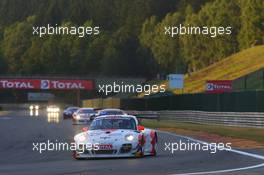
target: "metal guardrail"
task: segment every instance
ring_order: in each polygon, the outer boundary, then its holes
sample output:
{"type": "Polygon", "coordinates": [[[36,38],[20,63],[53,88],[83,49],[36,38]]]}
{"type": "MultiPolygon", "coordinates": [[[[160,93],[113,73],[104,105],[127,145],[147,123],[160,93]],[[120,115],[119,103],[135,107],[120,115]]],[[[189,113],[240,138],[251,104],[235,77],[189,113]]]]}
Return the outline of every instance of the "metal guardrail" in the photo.
{"type": "Polygon", "coordinates": [[[150,111],[126,111],[126,113],[130,115],[134,115],[138,118],[145,119],[154,119],[159,120],[160,116],[159,116],[158,112],[150,111]]]}
{"type": "Polygon", "coordinates": [[[217,112],[195,111],[156,111],[158,112],[152,111],[127,111],[129,115],[130,114],[138,116],[138,118],[150,119],[163,120],[173,120],[181,122],[186,122],[204,124],[226,125],[227,126],[249,127],[253,127],[264,128],[264,113],[254,112],[217,112]]]}

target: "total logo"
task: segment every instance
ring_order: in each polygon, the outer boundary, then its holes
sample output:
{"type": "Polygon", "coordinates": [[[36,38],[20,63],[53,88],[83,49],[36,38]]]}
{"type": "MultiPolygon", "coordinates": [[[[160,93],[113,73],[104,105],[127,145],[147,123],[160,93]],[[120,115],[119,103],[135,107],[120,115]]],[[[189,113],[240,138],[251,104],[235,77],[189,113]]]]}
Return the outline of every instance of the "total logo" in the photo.
{"type": "Polygon", "coordinates": [[[85,88],[82,83],[76,82],[67,82],[55,81],[51,81],[52,88],[57,89],[85,89],[85,88]]]}
{"type": "Polygon", "coordinates": [[[50,80],[41,80],[41,89],[50,89],[50,80]]]}
{"type": "Polygon", "coordinates": [[[41,89],[85,89],[85,87],[81,84],[83,83],[71,82],[65,82],[49,80],[41,80],[41,89]]]}
{"type": "Polygon", "coordinates": [[[30,82],[15,81],[1,80],[0,83],[0,87],[5,88],[14,89],[12,88],[19,89],[33,89],[34,87],[34,85],[30,82]]]}
{"type": "Polygon", "coordinates": [[[40,89],[44,90],[55,89],[63,89],[67,90],[76,89],[92,89],[92,83],[91,81],[83,80],[53,80],[41,79],[43,80],[37,79],[0,79],[0,89],[40,89]]]}
{"type": "Polygon", "coordinates": [[[208,83],[207,86],[207,91],[212,91],[221,89],[219,90],[227,90],[231,89],[231,86],[229,85],[221,84],[217,85],[219,84],[208,83]]]}
{"type": "Polygon", "coordinates": [[[208,91],[216,89],[214,87],[214,84],[210,83],[207,84],[207,89],[208,91]]]}

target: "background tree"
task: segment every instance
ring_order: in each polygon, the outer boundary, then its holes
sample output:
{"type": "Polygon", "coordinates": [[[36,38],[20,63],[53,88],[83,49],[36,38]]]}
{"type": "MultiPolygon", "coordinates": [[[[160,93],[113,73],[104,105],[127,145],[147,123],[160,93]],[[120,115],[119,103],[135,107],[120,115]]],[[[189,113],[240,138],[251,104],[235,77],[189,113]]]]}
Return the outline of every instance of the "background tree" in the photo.
{"type": "Polygon", "coordinates": [[[6,72],[6,64],[2,53],[0,49],[0,72],[1,74],[6,72]]]}
{"type": "Polygon", "coordinates": [[[24,74],[51,74],[84,75],[143,76],[151,79],[158,73],[164,74],[174,72],[182,73],[195,71],[220,60],[238,51],[263,43],[264,2],[260,0],[236,0],[232,1],[224,0],[140,0],[114,0],[110,1],[102,0],[29,0],[25,1],[17,0],[0,0],[0,49],[2,53],[0,64],[1,73],[24,74]],[[62,26],[81,26],[85,25],[100,26],[100,35],[81,38],[74,36],[47,36],[40,38],[32,35],[32,26],[47,26],[48,24],[62,26]],[[164,35],[164,26],[177,26],[181,24],[188,26],[232,26],[232,35],[220,35],[214,38],[202,35],[186,35],[170,37],[164,35]]]}
{"type": "Polygon", "coordinates": [[[201,9],[198,13],[192,13],[190,8],[186,14],[185,26],[189,26],[212,27],[232,27],[232,34],[228,35],[227,34],[217,35],[216,37],[212,37],[213,34],[203,35],[181,35],[181,41],[183,44],[183,54],[185,59],[188,64],[189,71],[195,71],[199,69],[214,63],[225,57],[234,53],[238,51],[237,35],[240,27],[240,23],[237,19],[240,13],[238,5],[235,1],[215,0],[215,1],[208,3],[204,6],[201,9]]]}
{"type": "Polygon", "coordinates": [[[169,14],[159,23],[157,23],[156,18],[152,17],[144,23],[142,30],[141,37],[141,43],[146,47],[150,49],[155,59],[160,66],[163,71],[164,69],[164,73],[172,73],[170,72],[182,73],[184,72],[185,66],[183,59],[181,55],[179,37],[177,36],[172,38],[170,35],[165,35],[165,27],[176,26],[178,26],[183,23],[184,18],[182,17],[180,13],[172,13],[174,14],[169,14]]]}
{"type": "Polygon", "coordinates": [[[31,38],[28,36],[31,36],[32,32],[32,28],[34,20],[34,16],[32,17],[28,17],[26,21],[22,22],[17,22],[14,24],[10,26],[5,29],[4,34],[2,45],[2,48],[6,63],[8,64],[8,71],[11,73],[21,73],[23,68],[23,65],[21,59],[25,53],[28,48],[30,47],[31,43],[31,38]]]}
{"type": "Polygon", "coordinates": [[[241,11],[241,15],[239,20],[241,21],[241,29],[239,33],[238,39],[240,48],[243,49],[251,47],[255,45],[259,45],[264,43],[264,15],[264,1],[258,0],[241,0],[239,4],[240,4],[241,11]]]}

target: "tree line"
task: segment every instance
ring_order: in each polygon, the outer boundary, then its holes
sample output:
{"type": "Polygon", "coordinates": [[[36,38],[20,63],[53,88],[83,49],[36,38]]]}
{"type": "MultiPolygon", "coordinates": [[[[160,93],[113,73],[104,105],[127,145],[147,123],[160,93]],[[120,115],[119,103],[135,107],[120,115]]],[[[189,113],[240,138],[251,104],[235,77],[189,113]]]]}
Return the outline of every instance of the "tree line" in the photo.
{"type": "Polygon", "coordinates": [[[46,75],[44,74],[82,75],[125,76],[141,76],[152,78],[157,74],[178,73],[190,73],[207,66],[243,49],[264,43],[264,1],[260,0],[172,0],[114,0],[110,1],[104,0],[29,0],[25,1],[17,0],[1,0],[0,5],[0,73],[5,74],[46,75]],[[32,26],[48,25],[46,24],[65,26],[100,26],[100,35],[96,36],[80,38],[75,36],[61,35],[38,37],[32,35],[32,26]],[[232,26],[232,35],[217,36],[216,38],[200,35],[180,35],[173,38],[164,35],[164,26],[180,24],[199,26],[232,26]]]}

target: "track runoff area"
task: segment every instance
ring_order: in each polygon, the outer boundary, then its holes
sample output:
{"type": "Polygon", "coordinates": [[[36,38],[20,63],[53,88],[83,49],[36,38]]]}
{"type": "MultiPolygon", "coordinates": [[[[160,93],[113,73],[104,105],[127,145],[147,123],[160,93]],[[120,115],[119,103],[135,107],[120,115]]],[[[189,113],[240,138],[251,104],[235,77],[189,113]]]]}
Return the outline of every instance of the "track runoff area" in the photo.
{"type": "Polygon", "coordinates": [[[0,146],[0,175],[11,174],[91,174],[115,174],[119,175],[130,174],[155,174],[159,175],[163,174],[176,175],[222,174],[233,175],[262,175],[264,171],[264,161],[263,150],[246,150],[226,149],[214,152],[215,145],[191,138],[167,132],[158,131],[158,135],[157,156],[153,157],[151,156],[140,158],[102,159],[95,159],[78,161],[72,158],[72,151],[44,151],[41,153],[35,149],[34,152],[32,143],[51,141],[55,143],[64,142],[71,142],[75,134],[82,132],[83,125],[73,125],[71,120],[63,120],[61,113],[53,114],[46,113],[48,112],[40,108],[37,113],[32,113],[28,110],[12,111],[8,113],[1,113],[0,122],[1,143],[0,146]],[[210,150],[192,150],[188,149],[180,150],[175,145],[180,143],[185,143],[185,145],[193,143],[209,146],[210,150]]]}

